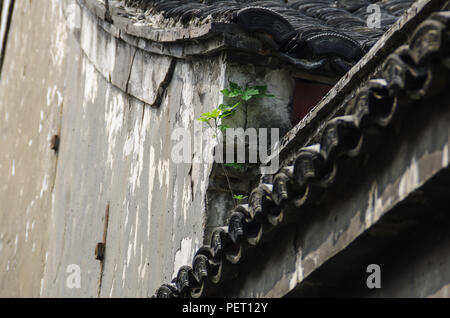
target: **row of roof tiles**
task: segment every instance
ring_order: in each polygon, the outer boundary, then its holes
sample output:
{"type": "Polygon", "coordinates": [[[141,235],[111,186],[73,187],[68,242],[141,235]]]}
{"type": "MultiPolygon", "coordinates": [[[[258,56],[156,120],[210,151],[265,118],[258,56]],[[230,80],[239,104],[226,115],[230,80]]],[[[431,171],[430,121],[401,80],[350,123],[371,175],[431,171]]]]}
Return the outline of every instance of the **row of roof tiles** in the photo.
{"type": "MultiPolygon", "coordinates": [[[[363,46],[369,46],[375,42],[411,5],[415,0],[385,0],[381,1],[359,0],[346,0],[342,1],[326,0],[302,0],[283,2],[285,1],[271,1],[251,0],[241,1],[235,0],[231,1],[217,0],[204,1],[178,0],[173,1],[153,0],[125,0],[126,6],[136,6],[148,9],[150,14],[161,13],[164,17],[177,20],[186,23],[194,19],[206,19],[210,17],[214,20],[221,21],[235,22],[240,10],[251,7],[256,7],[269,9],[279,14],[289,21],[296,31],[305,35],[319,31],[338,31],[352,37],[363,46]],[[372,3],[380,6],[381,29],[368,27],[367,18],[374,12],[367,9],[372,3]]],[[[145,13],[140,17],[145,20],[145,13]]]]}
{"type": "Polygon", "coordinates": [[[380,1],[360,0],[346,0],[342,1],[322,0],[273,1],[241,0],[210,0],[206,1],[176,0],[171,1],[155,0],[123,0],[124,8],[128,10],[130,17],[139,22],[144,22],[154,15],[161,15],[166,19],[185,24],[195,20],[200,24],[213,21],[239,24],[248,33],[256,35],[275,51],[281,52],[285,56],[293,58],[289,61],[302,69],[312,71],[325,68],[325,64],[331,64],[332,71],[342,74],[349,70],[376,42],[405,11],[415,0],[384,0],[380,1]],[[368,23],[369,16],[375,12],[368,8],[373,4],[377,4],[380,11],[380,27],[375,27],[368,23]],[[140,8],[141,11],[134,9],[129,8],[140,8]]]}
{"type": "Polygon", "coordinates": [[[293,163],[284,167],[276,175],[262,176],[260,185],[251,192],[248,204],[238,206],[232,213],[228,226],[218,228],[213,232],[210,245],[201,247],[195,255],[192,266],[182,266],[172,283],[162,285],[156,292],[156,297],[200,297],[206,294],[211,284],[217,284],[235,275],[226,269],[240,262],[246,250],[258,244],[267,231],[283,224],[287,213],[301,214],[303,208],[320,196],[325,195],[328,187],[335,182],[336,171],[340,168],[339,160],[347,160],[370,150],[374,130],[382,133],[384,127],[388,126],[396,115],[401,115],[408,106],[419,105],[416,101],[433,95],[446,87],[450,73],[450,10],[434,14],[417,28],[409,43],[400,47],[383,62],[380,76],[369,81],[366,86],[358,90],[348,106],[349,115],[337,117],[328,122],[322,132],[319,143],[301,149],[293,163]]]}

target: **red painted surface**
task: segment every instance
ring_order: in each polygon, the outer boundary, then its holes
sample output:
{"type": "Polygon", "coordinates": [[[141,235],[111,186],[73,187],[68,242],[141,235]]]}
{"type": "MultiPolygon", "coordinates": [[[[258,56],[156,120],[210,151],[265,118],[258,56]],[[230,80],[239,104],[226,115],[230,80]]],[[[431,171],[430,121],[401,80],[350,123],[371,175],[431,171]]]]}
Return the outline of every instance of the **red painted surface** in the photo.
{"type": "Polygon", "coordinates": [[[329,85],[305,81],[298,80],[296,86],[293,105],[292,120],[292,124],[295,125],[303,119],[321,100],[329,91],[333,87],[329,85]]]}

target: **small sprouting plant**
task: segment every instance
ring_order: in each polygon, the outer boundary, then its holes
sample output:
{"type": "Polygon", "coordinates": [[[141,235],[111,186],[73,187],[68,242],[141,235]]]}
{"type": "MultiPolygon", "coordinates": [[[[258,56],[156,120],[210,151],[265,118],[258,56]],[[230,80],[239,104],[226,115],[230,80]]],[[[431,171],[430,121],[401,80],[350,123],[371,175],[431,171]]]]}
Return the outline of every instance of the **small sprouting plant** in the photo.
{"type": "Polygon", "coordinates": [[[234,195],[233,198],[239,202],[248,198],[248,196],[240,195],[234,195]]]}
{"type": "Polygon", "coordinates": [[[218,108],[210,112],[203,113],[200,118],[198,118],[199,121],[204,122],[210,127],[216,131],[216,135],[212,137],[216,138],[219,132],[224,132],[230,126],[220,123],[222,119],[232,115],[236,110],[236,108],[241,104],[239,102],[232,106],[222,104],[218,106],[218,108]]]}
{"type": "MultiPolygon", "coordinates": [[[[231,104],[222,104],[212,111],[203,113],[198,119],[200,121],[205,123],[216,132],[215,133],[212,138],[217,138],[219,134],[223,134],[229,126],[222,123],[222,119],[233,115],[241,104],[247,102],[253,98],[270,97],[274,97],[274,95],[267,93],[267,86],[254,86],[243,88],[237,84],[230,81],[229,83],[229,87],[222,90],[221,93],[226,97],[236,102],[231,104]]],[[[241,169],[243,164],[235,163],[221,163],[227,180],[229,189],[236,205],[241,201],[247,198],[245,195],[234,195],[231,186],[227,171],[225,167],[230,167],[236,169],[241,169]]]]}

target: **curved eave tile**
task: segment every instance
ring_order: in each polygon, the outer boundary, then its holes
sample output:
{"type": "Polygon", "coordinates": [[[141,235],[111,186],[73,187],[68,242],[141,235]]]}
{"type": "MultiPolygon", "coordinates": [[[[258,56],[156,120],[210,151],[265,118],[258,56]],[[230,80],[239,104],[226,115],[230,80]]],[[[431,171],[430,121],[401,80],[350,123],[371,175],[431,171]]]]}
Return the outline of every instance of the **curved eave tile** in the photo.
{"type": "MultiPolygon", "coordinates": [[[[311,0],[302,1],[291,5],[272,1],[150,1],[125,1],[125,3],[145,4],[150,10],[151,17],[163,16],[162,21],[147,21],[143,12],[123,6],[124,2],[116,0],[103,1],[95,0],[76,0],[83,6],[87,8],[102,21],[115,26],[120,31],[115,33],[113,28],[106,25],[103,27],[128,40],[133,37],[156,43],[155,47],[168,46],[159,50],[161,54],[176,56],[177,51],[172,44],[191,43],[197,48],[201,42],[223,36],[223,40],[210,47],[193,50],[190,55],[211,53],[220,50],[243,50],[253,54],[276,57],[281,63],[293,65],[296,69],[310,73],[327,76],[334,79],[348,71],[386,31],[367,28],[365,20],[358,16],[356,11],[351,13],[345,8],[335,8],[333,2],[319,3],[317,9],[311,0]],[[348,18],[352,21],[352,25],[348,27],[348,18]],[[304,2],[304,6],[296,6],[304,2]]],[[[398,18],[391,14],[392,20],[384,25],[387,30],[398,18]]],[[[413,0],[401,0],[407,4],[413,0]]],[[[405,11],[407,6],[404,6],[401,12],[405,11]]],[[[183,54],[190,51],[183,49],[183,54]]]]}
{"type": "Polygon", "coordinates": [[[217,228],[213,231],[210,244],[199,249],[196,254],[192,266],[183,266],[171,284],[165,284],[158,289],[154,297],[200,297],[206,293],[209,285],[214,284],[220,286],[221,282],[236,276],[235,270],[247,249],[254,248],[264,236],[266,230],[282,226],[290,216],[284,213],[301,214],[305,205],[326,194],[327,188],[335,182],[336,171],[340,168],[339,162],[358,156],[370,149],[374,130],[380,132],[393,121],[395,117],[400,116],[411,107],[419,105],[414,102],[434,95],[447,86],[450,75],[450,11],[436,13],[417,27],[408,44],[399,48],[381,64],[381,77],[376,77],[369,81],[368,85],[356,91],[348,106],[353,112],[349,115],[337,117],[325,123],[319,143],[301,149],[292,165],[282,167],[277,174],[263,177],[260,185],[251,192],[248,205],[240,205],[233,212],[228,226],[217,228]],[[288,205],[293,205],[296,209],[284,209],[288,205]]]}

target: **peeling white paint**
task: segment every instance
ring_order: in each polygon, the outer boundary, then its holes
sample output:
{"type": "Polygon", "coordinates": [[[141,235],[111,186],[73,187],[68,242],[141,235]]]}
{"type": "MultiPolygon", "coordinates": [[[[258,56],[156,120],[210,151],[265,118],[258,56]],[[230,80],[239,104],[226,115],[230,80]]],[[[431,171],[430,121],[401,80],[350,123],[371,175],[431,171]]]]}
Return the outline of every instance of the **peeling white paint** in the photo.
{"type": "Polygon", "coordinates": [[[16,233],[14,244],[14,254],[18,253],[17,252],[19,240],[18,236],[16,233]]]}
{"type": "Polygon", "coordinates": [[[139,225],[139,205],[137,208],[136,214],[135,229],[134,233],[134,237],[133,254],[135,258],[136,256],[137,240],[139,225]]]}
{"type": "Polygon", "coordinates": [[[447,143],[444,147],[442,155],[442,167],[447,167],[449,164],[449,148],[447,143]]]}
{"type": "Polygon", "coordinates": [[[26,224],[25,238],[25,242],[29,241],[28,240],[28,239],[30,224],[28,220],[26,224]]]}
{"type": "MultiPolygon", "coordinates": [[[[61,66],[63,61],[66,54],[66,50],[67,32],[66,23],[65,19],[58,19],[59,23],[53,27],[55,31],[53,34],[51,47],[50,52],[52,63],[56,66],[61,66]]],[[[59,15],[62,16],[62,11],[60,5],[60,1],[55,1],[59,4],[54,4],[55,0],[52,0],[52,6],[56,7],[57,5],[58,9],[59,15]]],[[[55,9],[52,10],[55,12],[55,9]]]]}
{"type": "Polygon", "coordinates": [[[366,209],[365,216],[365,228],[369,228],[373,223],[374,219],[374,215],[375,203],[377,199],[378,195],[378,188],[376,182],[373,182],[369,193],[368,204],[367,211],[366,209]]]}
{"type": "Polygon", "coordinates": [[[200,247],[200,243],[198,238],[195,238],[195,242],[194,240],[195,244],[195,250],[198,250],[200,247]]]}
{"type": "Polygon", "coordinates": [[[144,110],[144,116],[143,120],[136,118],[134,127],[132,133],[128,135],[124,146],[123,153],[125,157],[132,155],[132,159],[131,170],[129,178],[129,182],[131,186],[131,192],[134,193],[136,189],[140,187],[140,180],[144,165],[144,146],[147,128],[150,122],[149,118],[150,118],[149,112],[146,107],[144,110]],[[140,123],[142,122],[142,126],[140,123]]]}
{"type": "Polygon", "coordinates": [[[176,178],[173,187],[173,195],[172,200],[173,204],[172,208],[173,218],[173,224],[177,225],[176,224],[177,217],[178,201],[178,184],[176,178]]]}
{"type": "Polygon", "coordinates": [[[192,238],[184,238],[181,243],[181,247],[176,253],[174,265],[173,275],[172,276],[176,275],[177,272],[180,267],[191,263],[193,258],[194,252],[192,245],[192,238]]]}
{"type": "Polygon", "coordinates": [[[169,189],[169,185],[170,179],[169,169],[170,161],[168,160],[160,160],[158,166],[159,183],[161,188],[165,186],[166,189],[169,189]]]}
{"type": "MultiPolygon", "coordinates": [[[[378,193],[378,187],[376,183],[377,182],[373,182],[371,189],[369,193],[368,206],[365,212],[365,219],[364,223],[365,229],[370,228],[374,223],[378,221],[387,208],[391,206],[394,198],[391,196],[383,197],[383,195],[380,196],[378,193]]],[[[357,213],[360,214],[360,212],[357,213]]]]}
{"type": "Polygon", "coordinates": [[[108,85],[106,96],[106,102],[107,104],[105,114],[105,121],[108,140],[107,164],[112,170],[113,164],[113,155],[117,137],[121,130],[124,117],[124,106],[125,108],[124,98],[122,94],[118,93],[111,97],[111,89],[108,85]]]}
{"type": "Polygon", "coordinates": [[[49,176],[47,175],[45,175],[43,180],[40,192],[40,198],[42,198],[44,193],[49,189],[49,176]]]}
{"type": "Polygon", "coordinates": [[[81,25],[81,10],[79,6],[77,5],[75,1],[72,1],[74,2],[69,4],[65,7],[65,11],[64,13],[66,17],[67,21],[67,25],[70,30],[80,29],[81,25]]]}
{"type": "Polygon", "coordinates": [[[109,297],[112,298],[114,289],[115,279],[116,278],[113,278],[112,285],[110,292],[109,297]]]}
{"type": "Polygon", "coordinates": [[[415,157],[413,157],[411,164],[403,175],[400,182],[398,190],[399,197],[400,199],[404,199],[410,192],[416,189],[419,184],[419,168],[415,157]]]}
{"type": "Polygon", "coordinates": [[[331,245],[332,239],[332,235],[330,235],[324,243],[318,248],[314,251],[307,254],[305,258],[304,263],[311,262],[313,263],[313,267],[316,268],[320,265],[320,251],[322,250],[326,250],[325,246],[328,245],[332,246],[331,245]]]}
{"type": "Polygon", "coordinates": [[[192,194],[191,183],[190,178],[185,178],[185,181],[183,191],[182,204],[183,216],[184,224],[186,224],[187,219],[187,215],[188,209],[191,203],[192,199],[192,194]]]}
{"type": "Polygon", "coordinates": [[[149,173],[149,177],[148,198],[148,203],[147,224],[147,238],[150,239],[151,222],[151,218],[152,204],[154,182],[156,177],[155,175],[157,166],[155,160],[155,150],[153,146],[151,146],[150,149],[150,154],[149,167],[150,165],[149,173]]]}
{"type": "Polygon", "coordinates": [[[302,256],[302,252],[301,250],[296,253],[296,265],[295,270],[292,274],[289,284],[289,289],[291,290],[295,288],[303,279],[303,275],[302,256]]]}
{"type": "Polygon", "coordinates": [[[124,263],[122,274],[122,288],[126,287],[125,286],[126,274],[126,267],[124,263]]]}
{"type": "Polygon", "coordinates": [[[44,113],[41,109],[40,113],[40,117],[39,128],[38,132],[41,133],[43,129],[43,127],[44,113]]]}
{"type": "Polygon", "coordinates": [[[133,247],[133,243],[130,241],[128,245],[127,254],[127,260],[126,267],[128,267],[130,263],[131,259],[131,252],[133,247]]]}
{"type": "MultiPolygon", "coordinates": [[[[48,87],[47,90],[47,106],[50,106],[55,93],[56,86],[52,87],[48,87]]],[[[41,110],[41,121],[43,118],[43,113],[41,110]]]]}
{"type": "Polygon", "coordinates": [[[15,176],[15,160],[12,161],[11,175],[14,176],[15,176]]]}
{"type": "MultiPolygon", "coordinates": [[[[98,94],[98,85],[97,74],[95,68],[92,63],[86,62],[85,77],[85,83],[84,96],[85,102],[88,101],[91,103],[94,103],[96,98],[98,94]]],[[[86,107],[85,103],[83,103],[83,107],[85,108],[86,107]]]]}
{"type": "MultiPolygon", "coordinates": [[[[126,212],[125,223],[124,222],[125,229],[127,227],[129,218],[129,204],[127,204],[126,208],[126,212]]],[[[124,199],[124,205],[126,200],[127,199],[124,199]]]]}
{"type": "MultiPolygon", "coordinates": [[[[146,274],[148,259],[147,257],[142,265],[143,265],[143,266],[141,274],[141,279],[144,279],[146,274]]],[[[143,252],[143,246],[141,243],[141,255],[143,252]]]]}
{"type": "Polygon", "coordinates": [[[44,295],[43,294],[44,284],[44,275],[41,279],[40,286],[40,296],[44,295]]]}
{"type": "MultiPolygon", "coordinates": [[[[145,265],[143,269],[143,266],[142,260],[143,258],[143,245],[141,242],[140,247],[140,258],[138,268],[138,275],[142,278],[143,278],[142,275],[142,270],[145,269],[145,265]]],[[[136,242],[135,245],[136,247],[136,242]]],[[[135,253],[136,255],[136,252],[135,253]]]]}

